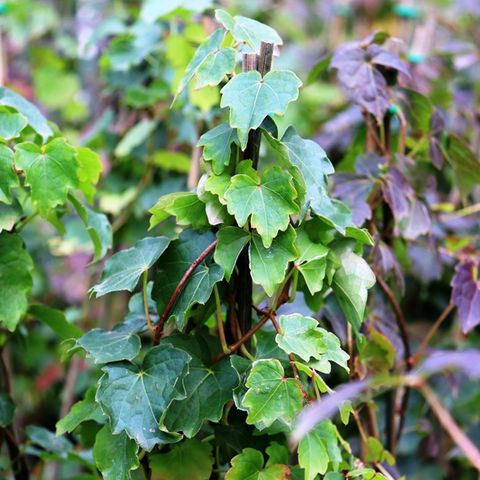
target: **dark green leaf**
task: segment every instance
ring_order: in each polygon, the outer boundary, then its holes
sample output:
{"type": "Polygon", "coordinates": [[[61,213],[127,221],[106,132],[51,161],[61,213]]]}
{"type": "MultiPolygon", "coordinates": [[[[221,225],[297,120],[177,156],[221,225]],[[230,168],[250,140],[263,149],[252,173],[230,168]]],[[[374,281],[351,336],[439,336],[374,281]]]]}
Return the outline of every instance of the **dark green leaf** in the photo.
{"type": "Polygon", "coordinates": [[[198,142],[197,146],[203,146],[203,156],[206,161],[210,161],[212,165],[212,169],[215,175],[220,175],[229,164],[231,155],[231,147],[232,143],[238,144],[238,140],[237,131],[229,126],[229,124],[225,122],[210,130],[201,136],[198,142]]]}
{"type": "Polygon", "coordinates": [[[250,239],[250,234],[244,230],[237,227],[223,227],[217,234],[218,243],[217,244],[214,255],[215,262],[223,268],[226,280],[229,281],[239,255],[243,249],[248,243],[250,239]]]}
{"type": "Polygon", "coordinates": [[[6,427],[11,424],[14,414],[15,409],[15,405],[13,401],[10,396],[6,393],[1,392],[0,395],[0,427],[6,427]]]}

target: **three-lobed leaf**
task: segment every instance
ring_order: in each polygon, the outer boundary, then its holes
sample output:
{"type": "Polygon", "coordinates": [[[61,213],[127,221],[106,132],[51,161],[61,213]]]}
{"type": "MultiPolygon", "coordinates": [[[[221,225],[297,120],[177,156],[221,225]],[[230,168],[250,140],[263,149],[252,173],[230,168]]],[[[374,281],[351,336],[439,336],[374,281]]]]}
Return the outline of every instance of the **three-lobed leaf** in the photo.
{"type": "Polygon", "coordinates": [[[288,480],[290,478],[290,468],[286,465],[280,464],[264,465],[264,459],[261,452],[252,448],[245,448],[241,453],[232,458],[231,462],[232,466],[228,472],[226,473],[225,480],[288,480]]]}

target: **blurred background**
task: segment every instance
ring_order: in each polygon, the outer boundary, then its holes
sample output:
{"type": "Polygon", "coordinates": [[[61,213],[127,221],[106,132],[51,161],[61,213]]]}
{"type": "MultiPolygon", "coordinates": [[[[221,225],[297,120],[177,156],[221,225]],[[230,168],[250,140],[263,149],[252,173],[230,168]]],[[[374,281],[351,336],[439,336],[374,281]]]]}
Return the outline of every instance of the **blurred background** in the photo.
{"type": "MultiPolygon", "coordinates": [[[[277,29],[284,43],[274,65],[294,70],[304,82],[298,103],[291,106],[279,125],[293,124],[301,136],[315,139],[326,151],[338,171],[347,174],[364,146],[365,135],[361,108],[345,95],[328,64],[333,52],[343,43],[361,40],[374,32],[388,32],[387,49],[400,55],[408,63],[412,79],[399,79],[399,84],[419,92],[416,108],[421,110],[424,97],[441,113],[448,130],[467,140],[472,152],[478,154],[480,143],[480,0],[393,1],[389,0],[155,0],[17,0],[0,2],[0,83],[18,92],[37,105],[48,118],[57,124],[73,144],[88,146],[100,154],[104,167],[94,206],[108,215],[113,228],[113,251],[129,246],[147,233],[149,217],[148,210],[165,192],[192,189],[198,181],[201,153],[195,146],[200,135],[219,119],[219,87],[186,91],[170,109],[176,86],[198,45],[216,28],[213,9],[222,8],[232,13],[254,18],[277,29]],[[159,8],[164,10],[158,21],[150,17],[159,8]]],[[[118,293],[96,300],[89,299],[88,290],[98,278],[102,265],[89,265],[93,255],[90,239],[77,216],[66,213],[66,232],[62,236],[52,225],[39,219],[23,234],[39,268],[35,272],[34,296],[41,302],[66,311],[69,319],[86,330],[96,326],[108,328],[125,316],[127,296],[118,293]]],[[[14,393],[17,403],[17,428],[21,433],[23,424],[37,424],[53,432],[55,423],[83,393],[99,373],[78,356],[69,363],[61,362],[67,348],[46,326],[33,320],[22,324],[7,347],[10,365],[14,371],[14,393]]],[[[441,311],[450,294],[450,274],[443,271],[449,260],[438,256],[430,241],[435,235],[435,222],[429,238],[405,246],[405,261],[408,265],[405,304],[410,307],[409,321],[420,339],[428,317],[441,311]]],[[[399,453],[399,470],[409,472],[409,479],[446,479],[445,450],[432,423],[411,417],[399,453]]],[[[470,429],[470,435],[479,440],[480,390],[471,385],[458,402],[449,397],[456,387],[454,383],[445,386],[446,401],[470,429]]],[[[444,197],[437,195],[436,184],[448,181],[424,167],[417,178],[429,203],[459,205],[458,192],[448,190],[444,197]]],[[[461,219],[462,242],[469,244],[477,228],[475,216],[461,219]]],[[[429,150],[421,134],[406,147],[420,157],[429,150]]],[[[176,225],[168,220],[156,229],[171,236],[176,225]]],[[[9,212],[0,206],[0,225],[6,226],[9,212]]],[[[449,336],[443,344],[463,342],[464,338],[449,336]]],[[[457,247],[459,229],[448,238],[457,247]]],[[[386,315],[379,301],[378,316],[386,315]]],[[[456,478],[474,478],[461,472],[456,478]]],[[[468,341],[479,345],[475,334],[468,341]]]]}

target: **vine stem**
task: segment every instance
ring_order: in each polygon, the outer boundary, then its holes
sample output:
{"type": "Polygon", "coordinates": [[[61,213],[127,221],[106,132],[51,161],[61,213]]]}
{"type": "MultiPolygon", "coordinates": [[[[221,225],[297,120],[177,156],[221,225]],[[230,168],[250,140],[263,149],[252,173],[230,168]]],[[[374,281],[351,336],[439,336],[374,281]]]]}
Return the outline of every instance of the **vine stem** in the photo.
{"type": "Polygon", "coordinates": [[[154,327],[151,318],[149,310],[147,291],[148,279],[148,270],[145,270],[143,274],[142,291],[144,310],[147,323],[148,327],[150,331],[154,331],[154,327]]]}
{"type": "MultiPolygon", "coordinates": [[[[404,349],[404,358],[406,371],[410,370],[414,364],[414,360],[412,356],[406,322],[402,311],[398,302],[390,288],[377,271],[376,273],[376,279],[386,296],[394,311],[396,322],[398,326],[404,349]]],[[[388,449],[394,454],[396,446],[401,436],[405,421],[405,417],[410,394],[410,389],[405,386],[399,412],[399,422],[397,431],[395,435],[395,429],[393,425],[389,426],[390,437],[388,440],[388,449]]]]}
{"type": "Polygon", "coordinates": [[[162,336],[165,323],[169,316],[170,312],[190,277],[198,266],[215,248],[217,244],[217,240],[214,241],[204,249],[196,259],[188,268],[174,290],[155,328],[154,345],[158,345],[162,336]]]}
{"type": "Polygon", "coordinates": [[[428,384],[424,383],[419,388],[438,420],[442,426],[459,448],[463,451],[465,455],[475,468],[480,472],[480,451],[470,439],[465,434],[455,421],[448,410],[444,406],[434,391],[428,384]]]}
{"type": "Polygon", "coordinates": [[[213,290],[214,288],[214,293],[216,304],[216,320],[219,337],[223,352],[226,353],[228,352],[228,345],[226,340],[223,322],[222,316],[221,303],[217,285],[214,285],[213,290]]]}
{"type": "Polygon", "coordinates": [[[445,320],[451,312],[455,307],[454,303],[449,303],[445,309],[442,312],[435,322],[431,327],[419,346],[415,355],[414,360],[415,365],[423,356],[425,351],[428,346],[429,342],[440,326],[445,320]]]}

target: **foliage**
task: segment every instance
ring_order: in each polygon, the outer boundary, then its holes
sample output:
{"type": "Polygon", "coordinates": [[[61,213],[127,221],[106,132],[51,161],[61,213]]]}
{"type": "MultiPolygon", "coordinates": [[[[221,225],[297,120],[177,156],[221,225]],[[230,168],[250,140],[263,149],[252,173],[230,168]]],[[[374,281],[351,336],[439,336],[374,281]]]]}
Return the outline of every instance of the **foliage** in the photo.
{"type": "Polygon", "coordinates": [[[226,2],[180,0],[99,2],[93,17],[89,2],[66,1],[64,5],[27,1],[0,3],[0,51],[5,52],[6,69],[0,69],[0,124],[0,470],[7,478],[162,479],[307,479],[473,478],[480,465],[478,442],[478,336],[480,291],[478,246],[479,178],[477,101],[478,89],[477,8],[461,0],[412,8],[390,2],[332,2],[333,8],[311,2],[226,2]],[[377,25],[392,31],[370,33],[377,25]]]}

